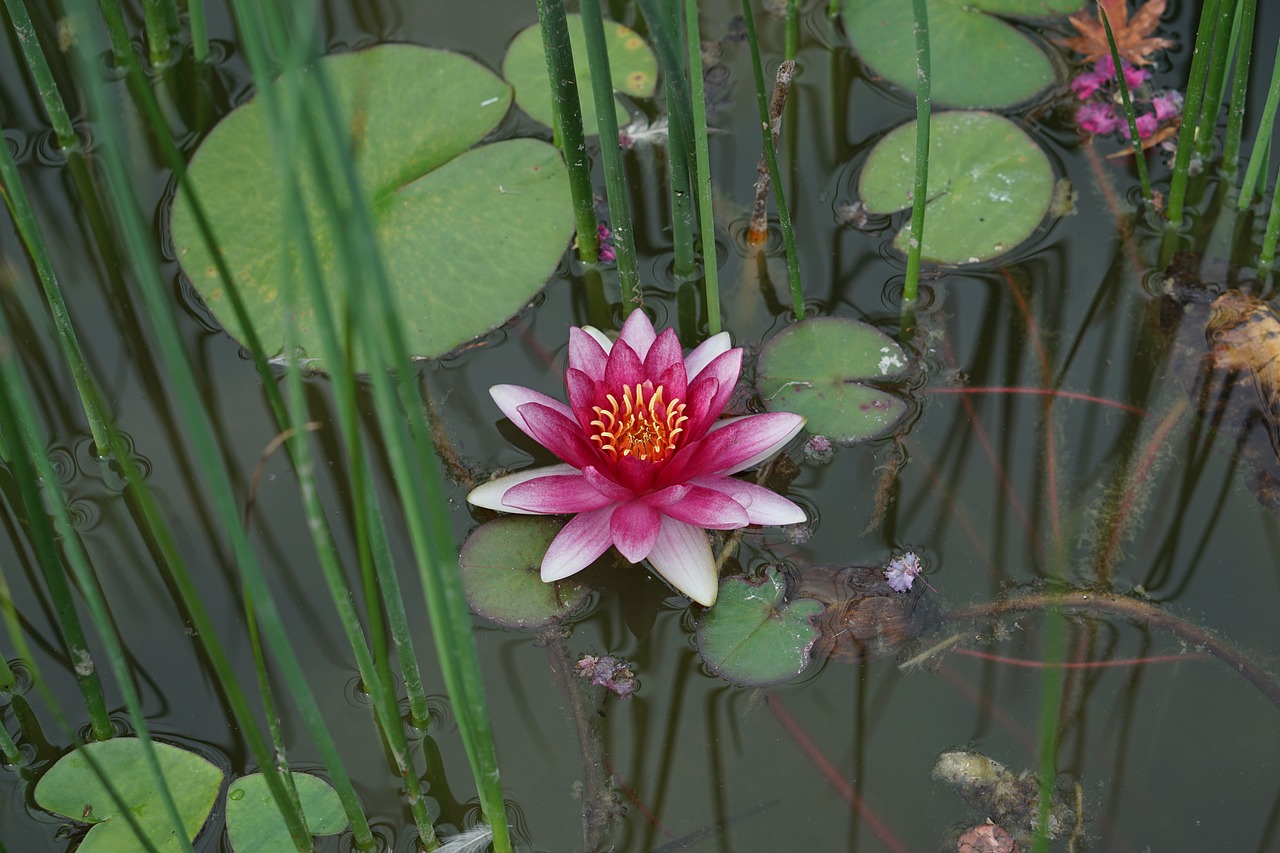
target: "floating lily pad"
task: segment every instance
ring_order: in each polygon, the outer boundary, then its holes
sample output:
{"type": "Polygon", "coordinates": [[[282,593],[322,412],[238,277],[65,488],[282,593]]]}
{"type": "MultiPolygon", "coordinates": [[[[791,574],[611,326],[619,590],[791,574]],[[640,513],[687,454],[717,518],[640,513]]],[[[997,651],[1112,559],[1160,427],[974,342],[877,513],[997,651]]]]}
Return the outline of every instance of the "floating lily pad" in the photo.
{"type": "MultiPolygon", "coordinates": [[[[525,306],[553,272],[573,232],[566,168],[554,147],[533,139],[512,139],[472,149],[502,120],[512,98],[508,85],[474,61],[457,54],[408,45],[384,45],[369,50],[320,59],[352,137],[354,165],[371,206],[374,227],[404,321],[410,352],[423,357],[439,356],[501,324],[525,306]]],[[[285,194],[269,118],[260,96],[229,114],[205,139],[190,162],[190,173],[265,348],[281,352],[288,322],[280,303],[287,268],[298,287],[294,326],[297,345],[313,358],[320,354],[314,310],[304,291],[301,261],[290,245],[282,204],[285,194]]],[[[172,233],[179,261],[213,314],[236,340],[245,340],[183,193],[178,195],[173,212],[172,233]]],[[[348,292],[359,292],[360,282],[344,283],[339,270],[336,229],[320,201],[313,176],[303,176],[304,204],[331,304],[340,319],[348,292]]],[[[300,164],[311,162],[301,147],[290,159],[300,164]]],[[[335,166],[330,180],[342,184],[335,166]]]]}
{"type": "MultiPolygon", "coordinates": [[[[503,61],[502,73],[515,89],[517,105],[535,119],[548,127],[553,123],[552,100],[540,27],[535,24],[519,32],[512,42],[503,61]]],[[[615,90],[633,98],[649,98],[654,95],[658,75],[656,58],[647,44],[634,30],[613,21],[604,21],[604,27],[611,79],[615,90]]],[[[580,15],[570,14],[567,18],[585,134],[592,136],[597,134],[597,120],[589,66],[587,60],[583,24],[580,15]]],[[[614,102],[619,126],[628,123],[630,119],[625,107],[614,102]]]]}
{"type": "Polygon", "coordinates": [[[891,429],[908,410],[908,404],[896,395],[864,383],[868,381],[890,381],[899,377],[908,368],[908,356],[894,340],[871,325],[847,318],[820,317],[802,321],[782,331],[766,344],[758,361],[756,387],[768,410],[788,411],[807,417],[806,429],[812,434],[825,436],[835,442],[849,444],[875,437],[891,429]]]}
{"type": "MultiPolygon", "coordinates": [[[[228,836],[235,853],[271,853],[294,849],[287,826],[262,774],[256,773],[236,779],[230,784],[227,797],[226,814],[228,836]]],[[[325,780],[309,774],[291,773],[308,828],[314,836],[334,835],[346,828],[348,821],[337,793],[325,780]]]]}
{"type": "Polygon", "coordinates": [[[778,683],[796,677],[808,666],[811,649],[818,636],[818,631],[811,620],[824,609],[821,603],[810,599],[787,600],[785,580],[771,568],[762,582],[754,583],[741,577],[730,577],[721,582],[716,605],[703,613],[696,630],[698,648],[707,667],[717,675],[734,683],[757,686],[778,683]]]}
{"type": "MultiPolygon", "coordinates": [[[[143,742],[135,738],[122,737],[83,745],[61,758],[41,778],[35,789],[35,800],[42,808],[79,822],[93,824],[78,848],[79,853],[131,853],[145,847],[88,760],[95,762],[138,823],[140,829],[160,853],[183,850],[183,843],[176,837],[159,789],[155,786],[146,761],[143,742]]],[[[152,742],[167,787],[178,809],[188,842],[193,841],[210,814],[222,782],[223,771],[196,753],[163,743],[152,742]]]]}
{"type": "MultiPolygon", "coordinates": [[[[1054,173],[1047,157],[1037,144],[1012,121],[988,112],[943,112],[932,117],[927,203],[922,258],[945,264],[977,263],[1009,252],[1031,235],[1047,214],[1054,195],[1054,173]]],[[[915,121],[893,130],[871,151],[860,175],[858,193],[870,213],[889,213],[910,207],[915,165],[915,121]]],[[[911,239],[909,221],[895,237],[894,247],[906,253],[911,239]]]]}
{"type": "MultiPolygon", "coordinates": [[[[1056,75],[1042,42],[992,14],[1039,18],[1077,11],[1084,0],[928,0],[932,96],[936,104],[958,107],[1007,107],[1032,98],[1055,82],[1056,75]]],[[[844,27],[859,55],[875,72],[914,95],[917,70],[915,52],[913,4],[902,0],[844,0],[844,27]]]]}
{"type": "Polygon", "coordinates": [[[514,515],[505,516],[483,524],[473,532],[462,546],[460,560],[465,593],[472,610],[483,617],[502,626],[526,629],[540,628],[565,617],[580,605],[590,590],[573,578],[545,584],[540,578],[540,564],[552,540],[564,525],[561,521],[547,517],[514,515]]]}

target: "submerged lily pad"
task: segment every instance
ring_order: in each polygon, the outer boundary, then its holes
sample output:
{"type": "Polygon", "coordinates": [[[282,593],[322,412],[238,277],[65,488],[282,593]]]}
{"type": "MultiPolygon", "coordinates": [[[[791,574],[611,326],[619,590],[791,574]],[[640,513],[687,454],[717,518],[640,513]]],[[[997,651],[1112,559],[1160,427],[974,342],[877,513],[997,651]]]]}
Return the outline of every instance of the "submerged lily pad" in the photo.
{"type": "Polygon", "coordinates": [[[779,333],[762,349],[757,368],[756,387],[766,406],[771,411],[789,411],[806,417],[807,431],[846,445],[876,437],[891,429],[908,410],[908,404],[896,395],[863,383],[867,381],[890,381],[901,376],[908,366],[908,356],[895,341],[872,325],[846,318],[819,317],[800,322],[779,333]]]}
{"type": "MultiPolygon", "coordinates": [[[[995,14],[1033,18],[1073,12],[1081,8],[1084,0],[928,0],[932,96],[936,104],[959,107],[1007,107],[1030,99],[1054,83],[1057,77],[1042,42],[999,18],[995,14]]],[[[916,83],[916,68],[913,4],[904,0],[843,0],[844,27],[858,53],[875,72],[914,94],[916,83]]]]}
{"type": "MultiPolygon", "coordinates": [[[[40,780],[35,789],[35,802],[43,808],[79,822],[93,824],[78,849],[82,853],[130,853],[145,847],[121,813],[120,807],[89,762],[91,758],[112,786],[145,835],[160,853],[183,850],[184,846],[176,836],[159,789],[155,786],[144,754],[145,744],[136,738],[122,737],[80,746],[57,761],[40,780]]],[[[184,749],[155,741],[151,742],[168,789],[179,812],[188,842],[193,841],[211,812],[222,782],[223,771],[202,757],[184,749]]]]}
{"type": "Polygon", "coordinates": [[[717,675],[734,683],[757,686],[778,683],[796,677],[808,666],[811,649],[818,636],[818,631],[811,620],[824,608],[820,602],[808,599],[792,600],[787,599],[785,578],[771,568],[759,584],[740,577],[725,578],[721,583],[716,605],[703,613],[696,630],[698,647],[705,664],[717,675]]]}
{"type": "Polygon", "coordinates": [[[461,548],[460,561],[465,592],[472,611],[502,626],[526,629],[541,628],[565,617],[580,605],[590,590],[573,578],[545,584],[540,578],[540,564],[551,542],[564,524],[559,520],[538,516],[513,515],[499,518],[484,524],[471,533],[461,548]]]}
{"type": "MultiPolygon", "coordinates": [[[[922,258],[945,264],[977,263],[1009,252],[1031,235],[1049,210],[1054,190],[1054,171],[1042,149],[1012,121],[988,112],[940,112],[931,119],[928,189],[922,258]]],[[[858,192],[870,213],[890,213],[910,207],[915,165],[915,121],[894,130],[875,145],[860,174],[858,192]]],[[[912,236],[908,221],[894,240],[895,248],[906,253],[912,236]]]]}
{"type": "MultiPolygon", "coordinates": [[[[262,774],[256,773],[237,779],[230,784],[227,797],[226,814],[228,838],[235,853],[270,853],[294,849],[287,826],[262,774]]],[[[291,774],[308,827],[313,836],[334,835],[346,828],[348,821],[337,793],[325,780],[309,774],[296,772],[291,774]]]]}
{"type": "MultiPolygon", "coordinates": [[[[373,225],[403,317],[409,351],[421,357],[440,356],[502,323],[526,305],[556,268],[573,232],[566,168],[557,150],[542,141],[515,138],[472,149],[503,119],[512,98],[509,86],[486,69],[462,55],[408,45],[384,45],[365,51],[328,57],[320,61],[351,136],[355,170],[371,207],[373,225]]],[[[304,292],[301,260],[284,217],[285,190],[269,119],[261,95],[229,114],[205,139],[191,161],[189,173],[265,348],[272,353],[282,351],[288,319],[281,308],[281,291],[288,279],[296,282],[295,343],[308,357],[320,355],[314,308],[304,292]]],[[[179,261],[213,314],[235,339],[246,339],[228,303],[224,285],[200,236],[186,194],[177,195],[171,228],[179,261]]],[[[347,293],[361,291],[343,280],[338,261],[338,240],[349,219],[331,223],[329,206],[321,203],[314,174],[303,168],[304,207],[331,305],[341,319],[347,293]]],[[[289,156],[300,164],[312,162],[301,148],[289,156]]],[[[343,185],[335,165],[328,180],[343,185]]],[[[274,92],[283,98],[283,85],[274,83],[274,92]]]]}
{"type": "MultiPolygon", "coordinates": [[[[553,123],[552,99],[540,27],[535,24],[519,32],[512,42],[503,61],[502,73],[515,89],[517,105],[534,119],[547,126],[553,123]]],[[[613,90],[635,98],[651,98],[655,92],[658,74],[656,57],[642,38],[632,29],[613,21],[603,21],[613,90]]],[[[584,130],[589,137],[597,134],[597,120],[589,65],[587,60],[583,24],[579,14],[566,15],[577,80],[584,130]]],[[[615,101],[615,110],[619,125],[626,124],[630,118],[625,108],[615,101]]]]}

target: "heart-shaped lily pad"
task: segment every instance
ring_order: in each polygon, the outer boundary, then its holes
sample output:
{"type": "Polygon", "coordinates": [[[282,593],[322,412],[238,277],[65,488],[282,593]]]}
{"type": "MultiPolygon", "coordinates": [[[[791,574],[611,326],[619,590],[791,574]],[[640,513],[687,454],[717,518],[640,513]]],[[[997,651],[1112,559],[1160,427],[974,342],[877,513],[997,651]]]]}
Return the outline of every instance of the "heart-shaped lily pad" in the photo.
{"type": "MultiPolygon", "coordinates": [[[[535,24],[519,32],[512,42],[503,61],[502,73],[515,89],[517,105],[535,119],[548,127],[553,123],[552,99],[540,28],[535,24]]],[[[604,27],[611,79],[615,90],[634,98],[649,98],[653,96],[657,81],[657,61],[651,49],[634,30],[613,21],[604,21],[604,27]]],[[[591,82],[592,78],[587,60],[583,24],[580,15],[571,14],[567,18],[585,134],[591,136],[597,134],[597,119],[591,82]]],[[[631,119],[622,104],[615,104],[618,125],[626,125],[631,119]]]]}
{"type": "MultiPolygon", "coordinates": [[[[131,853],[145,848],[85,755],[95,762],[138,823],[141,830],[160,853],[184,849],[175,833],[159,789],[155,786],[143,753],[144,743],[136,738],[123,737],[83,745],[59,759],[41,778],[35,789],[35,800],[42,808],[80,822],[93,824],[78,848],[81,853],[131,853]]],[[[197,754],[171,745],[151,742],[168,789],[178,809],[188,841],[193,841],[211,812],[222,781],[223,771],[197,754]]]]}
{"type": "MultiPolygon", "coordinates": [[[[379,244],[403,317],[411,353],[425,357],[439,356],[501,324],[527,304],[559,263],[573,230],[566,169],[556,149],[535,139],[511,139],[472,149],[501,121],[511,101],[510,87],[486,69],[462,55],[409,45],[384,45],[369,50],[320,59],[351,135],[354,165],[370,205],[379,244]]],[[[279,302],[287,273],[298,285],[294,325],[296,345],[313,358],[320,353],[314,311],[303,290],[302,266],[283,218],[284,189],[269,118],[260,96],[229,114],[205,139],[190,162],[190,175],[266,349],[281,351],[288,322],[279,302]]],[[[212,312],[234,338],[245,340],[183,193],[178,195],[172,217],[173,240],[181,265],[212,312]]],[[[349,226],[331,221],[310,168],[301,168],[305,210],[332,307],[341,319],[347,292],[358,292],[359,282],[344,282],[339,273],[336,229],[349,226]]],[[[313,162],[302,147],[289,156],[301,165],[313,162]]],[[[343,183],[333,166],[329,181],[343,183]]]]}
{"type": "Polygon", "coordinates": [[[788,600],[785,579],[771,568],[759,584],[740,577],[725,578],[721,583],[716,605],[704,612],[697,626],[696,637],[700,653],[707,667],[718,676],[738,684],[758,686],[778,683],[796,677],[808,666],[811,649],[818,636],[818,631],[811,620],[824,609],[821,603],[810,599],[788,600]]]}
{"type": "Polygon", "coordinates": [[[484,618],[507,627],[534,629],[546,626],[568,615],[580,605],[590,589],[573,578],[545,584],[540,577],[540,564],[552,540],[564,524],[550,517],[514,515],[499,518],[484,524],[471,533],[461,548],[460,561],[465,592],[473,611],[484,618]]]}
{"type": "MultiPolygon", "coordinates": [[[[952,264],[977,263],[1009,252],[1031,235],[1049,210],[1054,190],[1054,172],[1043,150],[1015,123],[991,112],[942,112],[931,118],[928,189],[922,258],[941,263],[952,264]]],[[[859,178],[858,192],[869,213],[889,213],[910,207],[915,165],[915,121],[892,130],[870,153],[859,178]]],[[[895,237],[894,247],[905,253],[910,243],[910,222],[895,237]]]]}
{"type": "Polygon", "coordinates": [[[872,325],[846,318],[819,317],[800,322],[779,333],[762,349],[757,368],[756,387],[768,410],[793,412],[807,417],[806,428],[812,434],[823,435],[835,442],[850,444],[878,436],[892,428],[908,410],[908,404],[896,395],[864,383],[868,381],[890,381],[899,377],[908,368],[908,357],[895,341],[872,325]]]}
{"type": "MultiPolygon", "coordinates": [[[[928,0],[932,96],[936,104],[960,107],[1007,107],[1030,99],[1054,83],[1056,75],[1042,43],[992,14],[1034,18],[1050,16],[1079,10],[1084,0],[928,0]]],[[[916,67],[913,4],[904,0],[844,0],[844,26],[857,52],[876,73],[915,94],[916,67]]]]}
{"type": "MultiPolygon", "coordinates": [[[[228,836],[235,853],[274,853],[294,848],[288,829],[263,775],[257,773],[235,779],[230,785],[227,796],[226,815],[228,836]]],[[[348,821],[337,793],[325,780],[309,774],[296,772],[291,774],[309,830],[315,836],[333,835],[346,828],[348,821]]]]}

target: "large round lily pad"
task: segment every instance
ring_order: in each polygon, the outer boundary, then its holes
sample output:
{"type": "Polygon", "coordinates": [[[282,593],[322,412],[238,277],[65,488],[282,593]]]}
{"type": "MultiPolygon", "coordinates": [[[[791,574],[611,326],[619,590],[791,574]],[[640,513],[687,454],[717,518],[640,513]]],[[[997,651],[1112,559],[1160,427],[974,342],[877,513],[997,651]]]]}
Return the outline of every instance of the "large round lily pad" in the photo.
{"type": "MultiPolygon", "coordinates": [[[[502,74],[514,86],[517,104],[534,119],[549,126],[553,123],[552,99],[540,28],[536,23],[517,34],[503,60],[502,74]]],[[[614,21],[604,21],[604,27],[611,79],[615,90],[634,98],[649,98],[654,95],[658,75],[656,58],[646,42],[632,29],[614,21]]],[[[567,18],[585,134],[589,136],[597,134],[597,121],[582,20],[578,14],[570,14],[567,18]]],[[[625,108],[615,102],[618,125],[628,124],[630,118],[625,108]]]]}
{"type": "MultiPolygon", "coordinates": [[[[93,824],[78,849],[82,853],[129,853],[145,848],[88,759],[92,758],[138,823],[140,829],[160,853],[184,850],[182,842],[176,837],[159,789],[155,786],[145,758],[143,742],[135,738],[123,737],[83,745],[59,759],[41,778],[35,789],[35,800],[42,808],[80,822],[93,824]]],[[[188,842],[194,839],[210,814],[222,783],[223,771],[202,757],[169,744],[152,742],[167,787],[179,812],[188,842]]]]}
{"type": "Polygon", "coordinates": [[[909,364],[907,355],[893,339],[871,325],[847,318],[817,317],[793,325],[772,338],[762,350],[757,367],[756,387],[768,410],[787,411],[806,416],[806,430],[846,445],[882,435],[896,424],[908,410],[908,404],[897,395],[865,383],[891,381],[901,376],[909,364]]]}
{"type": "MultiPolygon", "coordinates": [[[[501,324],[527,304],[559,263],[573,230],[566,169],[556,149],[538,140],[514,139],[474,148],[502,119],[511,101],[510,87],[486,69],[462,55],[409,45],[384,45],[369,50],[320,59],[352,136],[354,165],[371,207],[374,225],[413,353],[425,357],[439,356],[501,324]]],[[[286,271],[296,283],[295,343],[307,356],[320,356],[314,310],[306,297],[298,252],[290,252],[282,202],[285,192],[270,121],[260,96],[229,114],[205,139],[190,162],[190,175],[266,349],[282,351],[287,322],[280,302],[286,271]]],[[[172,217],[173,238],[179,261],[212,312],[234,338],[245,340],[183,193],[178,195],[172,217]]],[[[320,201],[314,174],[301,168],[305,209],[332,306],[341,319],[348,293],[361,293],[363,282],[345,282],[338,271],[336,228],[350,228],[346,219],[334,226],[320,201]]],[[[288,156],[301,166],[311,162],[302,148],[288,156]]],[[[330,180],[341,186],[336,166],[330,169],[330,180]]]]}
{"type": "MultiPolygon", "coordinates": [[[[1056,75],[1042,43],[992,14],[1037,18],[1077,11],[1084,0],[928,0],[928,7],[933,99],[937,104],[958,107],[1007,107],[1030,99],[1053,84],[1056,75]]],[[[913,4],[907,0],[843,0],[844,28],[860,56],[876,73],[914,94],[916,84],[916,67],[913,4]]]]}
{"type": "Polygon", "coordinates": [[[460,561],[465,593],[473,612],[502,626],[526,629],[542,628],[566,616],[580,605],[590,589],[573,578],[545,584],[540,578],[540,564],[551,542],[563,526],[563,521],[539,516],[513,515],[499,518],[481,525],[468,537],[461,550],[460,561]]]}
{"type": "MultiPolygon", "coordinates": [[[[229,786],[226,807],[227,830],[232,849],[237,853],[275,853],[294,849],[287,825],[262,774],[254,773],[235,780],[229,786]]],[[[346,828],[348,821],[337,792],[324,780],[313,775],[295,772],[291,774],[308,828],[313,836],[334,835],[346,828]]]]}
{"type": "Polygon", "coordinates": [[[785,579],[771,568],[759,584],[740,577],[730,577],[721,582],[716,605],[703,613],[695,632],[699,650],[708,669],[726,680],[745,685],[764,685],[778,683],[796,677],[808,666],[811,649],[818,636],[818,631],[811,620],[824,609],[820,602],[809,599],[788,600],[785,579]]]}
{"type": "MultiPolygon", "coordinates": [[[[1032,234],[1049,209],[1054,189],[1054,173],[1046,155],[1036,143],[1012,121],[988,112],[959,111],[938,113],[931,118],[928,189],[922,258],[941,263],[958,264],[982,262],[1010,251],[1032,234]]],[[[859,194],[870,213],[890,213],[910,207],[914,176],[916,123],[912,121],[886,135],[869,154],[859,178],[859,194]]],[[[911,238],[908,221],[894,240],[895,248],[906,253],[911,238]]]]}

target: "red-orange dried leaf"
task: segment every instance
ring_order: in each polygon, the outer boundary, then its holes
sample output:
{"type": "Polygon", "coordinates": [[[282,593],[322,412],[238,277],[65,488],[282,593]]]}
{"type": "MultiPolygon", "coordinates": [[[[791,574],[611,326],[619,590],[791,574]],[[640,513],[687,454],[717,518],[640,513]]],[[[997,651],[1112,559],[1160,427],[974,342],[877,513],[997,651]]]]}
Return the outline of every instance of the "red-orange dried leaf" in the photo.
{"type": "MultiPolygon", "coordinates": [[[[1167,0],[1149,0],[1138,7],[1133,17],[1129,18],[1127,0],[1098,0],[1098,5],[1107,15],[1119,54],[1123,60],[1135,65],[1152,64],[1150,56],[1154,51],[1172,46],[1174,42],[1168,39],[1149,37],[1159,23],[1167,4],[1167,0]]],[[[1075,52],[1083,54],[1086,63],[1095,61],[1111,53],[1101,15],[1091,17],[1084,13],[1078,13],[1068,18],[1081,36],[1062,40],[1062,44],[1075,52]]]]}

